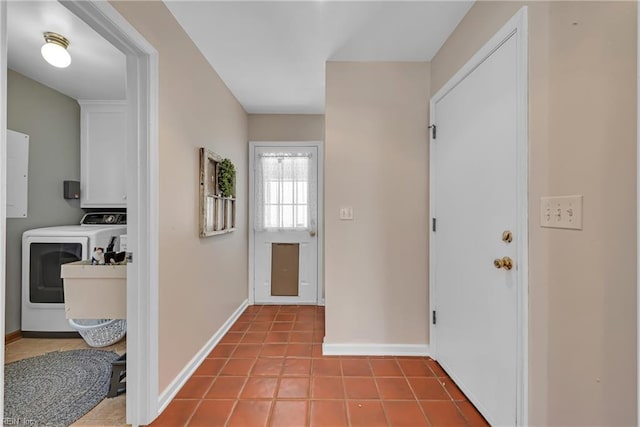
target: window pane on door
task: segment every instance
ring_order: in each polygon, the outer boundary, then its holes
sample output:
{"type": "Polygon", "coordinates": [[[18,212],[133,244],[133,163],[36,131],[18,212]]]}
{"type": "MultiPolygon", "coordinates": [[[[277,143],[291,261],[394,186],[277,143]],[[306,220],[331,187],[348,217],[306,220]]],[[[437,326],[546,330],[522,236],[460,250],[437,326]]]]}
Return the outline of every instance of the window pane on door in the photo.
{"type": "Polygon", "coordinates": [[[308,224],[308,207],[305,203],[305,205],[297,205],[296,208],[296,227],[306,227],[306,224],[308,224]]]}
{"type": "Polygon", "coordinates": [[[294,224],[293,205],[282,205],[281,207],[282,211],[282,215],[280,225],[281,228],[294,228],[294,224]]]}
{"type": "Polygon", "coordinates": [[[310,154],[293,155],[289,154],[265,154],[260,157],[258,180],[262,180],[257,185],[258,191],[262,190],[262,194],[257,194],[256,200],[259,205],[258,212],[262,212],[262,218],[258,218],[264,229],[307,229],[309,225],[308,199],[309,191],[310,163],[310,154]]]}
{"type": "Polygon", "coordinates": [[[278,218],[279,219],[278,211],[279,213],[279,205],[267,205],[265,207],[264,224],[265,228],[279,228],[278,218]]]}
{"type": "Polygon", "coordinates": [[[297,182],[296,185],[296,191],[297,203],[300,204],[307,204],[308,190],[308,183],[306,182],[297,182]]]}
{"type": "Polygon", "coordinates": [[[294,183],[291,181],[283,181],[282,184],[282,203],[287,204],[293,204],[294,202],[294,183]]]}

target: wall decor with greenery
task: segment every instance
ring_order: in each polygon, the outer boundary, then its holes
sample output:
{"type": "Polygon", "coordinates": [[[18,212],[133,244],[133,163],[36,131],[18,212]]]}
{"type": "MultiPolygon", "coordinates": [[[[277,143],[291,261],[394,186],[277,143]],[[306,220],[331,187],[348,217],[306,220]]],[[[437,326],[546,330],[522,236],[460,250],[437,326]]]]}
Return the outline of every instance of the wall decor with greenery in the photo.
{"type": "Polygon", "coordinates": [[[236,173],[234,165],[229,159],[225,158],[217,165],[218,185],[220,191],[223,197],[235,197],[235,177],[236,173]]]}
{"type": "Polygon", "coordinates": [[[236,222],[236,195],[235,191],[236,171],[234,164],[228,158],[223,158],[217,154],[203,147],[200,151],[200,177],[199,181],[200,197],[200,237],[204,237],[232,232],[235,228],[236,222]]]}

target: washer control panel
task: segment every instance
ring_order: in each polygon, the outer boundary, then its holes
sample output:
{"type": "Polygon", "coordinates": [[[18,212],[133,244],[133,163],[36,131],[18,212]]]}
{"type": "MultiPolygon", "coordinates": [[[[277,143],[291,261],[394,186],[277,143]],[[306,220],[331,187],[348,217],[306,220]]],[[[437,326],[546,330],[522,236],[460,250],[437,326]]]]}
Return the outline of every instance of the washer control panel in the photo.
{"type": "Polygon", "coordinates": [[[95,213],[89,213],[85,214],[81,221],[81,225],[127,225],[126,217],[126,213],[118,212],[97,212],[95,213]]]}

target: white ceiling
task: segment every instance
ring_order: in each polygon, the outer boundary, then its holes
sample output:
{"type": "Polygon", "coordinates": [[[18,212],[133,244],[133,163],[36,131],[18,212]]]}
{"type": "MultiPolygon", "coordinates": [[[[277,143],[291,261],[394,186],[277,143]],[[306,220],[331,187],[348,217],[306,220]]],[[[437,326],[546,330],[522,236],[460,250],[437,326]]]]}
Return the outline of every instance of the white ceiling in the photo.
{"type": "Polygon", "coordinates": [[[430,61],[472,5],[473,1],[244,1],[165,1],[166,5],[239,101],[249,113],[324,113],[325,61],[430,61]]]}
{"type": "Polygon", "coordinates": [[[85,99],[104,100],[125,99],[126,56],[104,39],[86,24],[57,1],[7,1],[8,35],[8,67],[75,99],[85,99]],[[43,33],[47,31],[57,32],[71,41],[68,50],[72,59],[70,66],[64,69],[55,68],[44,61],[39,51],[44,42],[43,33]]]}
{"type": "MultiPolygon", "coordinates": [[[[322,113],[324,108],[325,61],[427,61],[431,59],[471,6],[473,1],[317,1],[165,1],[170,10],[240,102],[249,113],[322,113]]],[[[7,1],[9,34],[8,63],[10,68],[76,99],[125,99],[125,56],[57,1],[7,1]],[[58,69],[47,64],[40,55],[40,48],[44,41],[41,34],[46,31],[58,32],[70,40],[71,65],[65,69],[58,69]]]]}

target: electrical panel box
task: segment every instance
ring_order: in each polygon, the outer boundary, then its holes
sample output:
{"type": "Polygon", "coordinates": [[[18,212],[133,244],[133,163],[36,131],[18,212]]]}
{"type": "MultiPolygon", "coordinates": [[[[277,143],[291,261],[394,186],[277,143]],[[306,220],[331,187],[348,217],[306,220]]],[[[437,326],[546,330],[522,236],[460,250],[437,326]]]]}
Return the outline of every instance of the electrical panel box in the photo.
{"type": "Polygon", "coordinates": [[[28,209],[28,169],[29,147],[29,135],[17,132],[11,130],[7,130],[7,177],[6,210],[7,218],[26,218],[28,209]]]}

